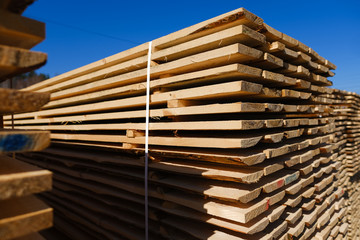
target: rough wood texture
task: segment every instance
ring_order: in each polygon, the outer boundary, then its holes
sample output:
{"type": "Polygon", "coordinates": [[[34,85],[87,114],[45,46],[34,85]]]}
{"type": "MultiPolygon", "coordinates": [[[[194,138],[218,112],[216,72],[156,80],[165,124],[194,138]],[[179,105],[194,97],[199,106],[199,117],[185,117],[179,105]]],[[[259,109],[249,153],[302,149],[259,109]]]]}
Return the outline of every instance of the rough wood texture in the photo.
{"type": "MultiPolygon", "coordinates": [[[[335,239],[352,231],[345,215],[346,207],[344,189],[350,185],[350,175],[358,171],[357,156],[349,153],[358,150],[359,134],[354,128],[346,128],[357,121],[357,113],[346,104],[354,103],[358,107],[356,99],[328,88],[333,83],[327,79],[335,66],[304,44],[264,23],[262,19],[242,8],[233,11],[154,40],[150,65],[149,180],[149,228],[152,239],[207,239],[232,240],[325,239],[329,236],[335,239]]],[[[37,112],[14,114],[15,128],[51,130],[53,146],[40,153],[16,154],[19,159],[54,171],[54,188],[51,193],[41,194],[42,198],[59,212],[58,228],[74,238],[105,239],[142,239],[144,227],[144,163],[146,83],[148,43],[142,45],[34,85],[26,89],[51,93],[51,101],[37,112]]],[[[11,126],[11,116],[4,116],[6,128],[11,126]]]]}
{"type": "Polygon", "coordinates": [[[25,112],[30,112],[38,110],[49,101],[50,97],[50,93],[38,93],[27,91],[19,91],[17,90],[0,88],[0,103],[1,101],[0,110],[0,114],[18,113],[25,112]]]}
{"type": "Polygon", "coordinates": [[[4,45],[0,45],[0,81],[4,80],[17,75],[34,70],[40,67],[46,63],[47,58],[47,54],[44,53],[31,51],[19,48],[6,46],[4,45]]]}
{"type": "Polygon", "coordinates": [[[29,49],[41,42],[45,37],[45,24],[38,21],[27,18],[14,13],[12,13],[6,10],[0,9],[0,44],[3,45],[11,46],[20,48],[29,49]]]}
{"type": "Polygon", "coordinates": [[[20,197],[29,195],[33,193],[39,193],[45,191],[51,190],[52,184],[52,174],[50,171],[41,169],[32,165],[11,158],[3,155],[0,158],[0,163],[2,167],[0,169],[0,199],[3,200],[16,197],[20,197]]]}

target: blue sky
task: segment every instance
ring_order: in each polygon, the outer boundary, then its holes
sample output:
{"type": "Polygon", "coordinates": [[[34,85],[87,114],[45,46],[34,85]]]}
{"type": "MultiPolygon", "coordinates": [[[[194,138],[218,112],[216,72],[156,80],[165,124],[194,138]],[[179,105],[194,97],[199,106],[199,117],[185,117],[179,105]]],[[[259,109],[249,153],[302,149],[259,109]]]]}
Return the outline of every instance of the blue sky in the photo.
{"type": "Polygon", "coordinates": [[[239,0],[235,1],[190,0],[174,1],[158,1],[74,0],[51,1],[47,0],[38,0],[27,9],[23,15],[46,23],[47,29],[46,39],[33,49],[48,53],[48,63],[38,71],[53,76],[60,74],[135,46],[240,7],[244,7],[264,19],[267,24],[301,41],[314,49],[322,56],[328,59],[337,65],[336,76],[329,79],[334,81],[334,87],[360,93],[360,77],[358,71],[360,67],[360,1],[354,0],[338,0],[266,1],[239,0]]]}

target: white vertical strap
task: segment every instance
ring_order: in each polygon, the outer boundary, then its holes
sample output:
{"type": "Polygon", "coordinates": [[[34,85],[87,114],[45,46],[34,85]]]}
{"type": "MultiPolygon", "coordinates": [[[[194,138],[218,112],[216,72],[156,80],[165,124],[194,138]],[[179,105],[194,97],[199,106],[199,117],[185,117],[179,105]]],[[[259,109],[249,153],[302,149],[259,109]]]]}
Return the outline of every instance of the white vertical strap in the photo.
{"type": "Polygon", "coordinates": [[[148,221],[149,217],[148,208],[148,148],[149,128],[149,114],[150,94],[150,75],[151,59],[152,45],[152,41],[149,42],[148,52],[147,73],[146,95],[146,117],[145,138],[145,172],[144,176],[145,192],[145,240],[149,240],[149,226],[148,221]]]}

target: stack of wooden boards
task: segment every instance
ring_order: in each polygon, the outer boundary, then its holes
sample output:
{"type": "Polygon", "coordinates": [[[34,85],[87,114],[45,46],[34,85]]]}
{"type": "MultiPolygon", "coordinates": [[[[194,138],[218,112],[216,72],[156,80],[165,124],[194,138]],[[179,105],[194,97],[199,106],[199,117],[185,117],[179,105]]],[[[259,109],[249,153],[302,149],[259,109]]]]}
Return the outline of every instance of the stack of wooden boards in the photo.
{"type": "MultiPolygon", "coordinates": [[[[52,174],[49,170],[44,170],[32,165],[18,160],[5,154],[19,152],[36,151],[40,151],[46,148],[50,142],[50,131],[31,130],[0,129],[0,239],[8,240],[9,239],[44,239],[37,232],[52,226],[52,208],[49,207],[36,197],[33,194],[51,190],[52,186],[52,174]]],[[[49,101],[49,94],[45,93],[36,93],[12,90],[10,89],[0,89],[0,114],[8,114],[14,112],[33,111],[38,109],[49,101]]]]}
{"type": "MultiPolygon", "coordinates": [[[[6,154],[17,152],[32,151],[41,151],[50,144],[50,131],[31,130],[27,131],[23,130],[3,129],[3,121],[2,116],[5,114],[30,112],[38,110],[50,100],[50,93],[37,93],[7,89],[0,89],[0,195],[0,239],[4,240],[13,239],[26,239],[39,240],[44,238],[36,232],[52,226],[52,209],[33,195],[48,190],[52,188],[52,172],[34,166],[15,159],[6,154]]],[[[0,82],[17,75],[34,69],[44,64],[47,57],[44,53],[35,52],[28,50],[42,40],[45,35],[45,24],[21,16],[22,11],[33,1],[25,0],[6,0],[0,2],[0,82]]]]}
{"type": "MultiPolygon", "coordinates": [[[[347,156],[342,150],[348,141],[342,137],[344,130],[333,113],[332,84],[327,78],[334,75],[335,65],[301,42],[270,27],[260,18],[241,8],[152,41],[151,65],[150,126],[149,200],[150,216],[150,239],[340,239],[347,236],[344,189],[333,182],[339,182],[342,159],[347,156]]],[[[144,142],[148,42],[147,43],[24,89],[51,93],[51,101],[41,111],[13,115],[16,128],[51,130],[52,146],[43,152],[17,155],[18,159],[52,170],[54,174],[54,190],[41,197],[55,209],[55,228],[74,239],[144,239],[144,142]]],[[[5,117],[5,126],[10,127],[10,117],[5,117]]]]}
{"type": "Polygon", "coordinates": [[[0,79],[4,79],[12,77],[22,73],[25,73],[38,68],[46,63],[47,57],[48,56],[44,53],[28,50],[42,41],[45,37],[45,24],[41,22],[21,16],[21,14],[33,0],[5,0],[0,2],[0,79]]]}
{"type": "Polygon", "coordinates": [[[360,96],[355,93],[344,91],[334,91],[333,99],[337,102],[334,106],[334,112],[337,116],[338,124],[343,126],[344,136],[347,140],[346,145],[341,151],[346,155],[342,160],[342,171],[340,174],[338,185],[347,191],[346,204],[348,207],[348,223],[344,227],[344,229],[348,229],[348,236],[352,239],[358,239],[360,236],[360,229],[359,231],[360,223],[359,204],[360,198],[359,189],[360,185],[359,166],[360,162],[359,153],[359,129],[360,125],[359,118],[360,108],[359,110],[360,96]]]}

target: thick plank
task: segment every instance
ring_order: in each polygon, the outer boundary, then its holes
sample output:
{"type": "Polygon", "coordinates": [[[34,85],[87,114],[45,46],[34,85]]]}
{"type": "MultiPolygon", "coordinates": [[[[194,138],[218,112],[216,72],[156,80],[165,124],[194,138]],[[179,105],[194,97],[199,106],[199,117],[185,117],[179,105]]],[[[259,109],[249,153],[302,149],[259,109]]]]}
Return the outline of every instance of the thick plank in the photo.
{"type": "MultiPolygon", "coordinates": [[[[265,128],[265,120],[235,120],[233,121],[200,121],[178,122],[168,122],[150,123],[149,128],[151,130],[245,130],[258,129],[265,128]]],[[[145,123],[125,123],[123,124],[109,124],[105,125],[97,124],[67,125],[39,126],[41,125],[33,126],[27,126],[23,128],[29,129],[54,130],[134,130],[135,133],[131,134],[132,136],[136,136],[136,130],[145,130],[145,123]]],[[[20,129],[24,127],[21,127],[17,126],[18,129],[20,129]]],[[[130,137],[129,132],[127,135],[130,137]]]]}
{"type": "Polygon", "coordinates": [[[39,110],[42,106],[49,102],[50,98],[50,93],[42,93],[23,91],[19,91],[17,90],[0,88],[0,103],[1,101],[0,110],[0,114],[18,113],[27,112],[31,112],[39,110]]]}
{"type": "Polygon", "coordinates": [[[20,197],[28,195],[45,191],[51,190],[52,184],[52,174],[49,170],[44,170],[34,166],[18,160],[10,158],[4,155],[0,156],[0,162],[1,166],[0,171],[0,199],[3,200],[16,197],[20,197]]]}
{"type": "Polygon", "coordinates": [[[0,44],[22,48],[29,49],[41,42],[45,37],[45,24],[41,22],[18,15],[2,9],[0,9],[0,44]]]}
{"type": "MultiPolygon", "coordinates": [[[[255,135],[248,137],[237,138],[216,138],[202,137],[201,139],[198,137],[167,137],[153,136],[149,137],[149,145],[173,146],[186,147],[215,148],[248,148],[254,146],[264,137],[260,135],[255,135]]],[[[135,147],[140,144],[141,145],[145,144],[145,137],[141,136],[130,138],[126,136],[117,135],[109,135],[77,134],[51,133],[51,139],[64,140],[93,141],[98,142],[128,143],[135,146],[123,146],[129,148],[135,147]]]]}
{"type": "Polygon", "coordinates": [[[30,51],[25,49],[16,48],[3,45],[0,45],[0,81],[7,79],[16,75],[31,71],[36,69],[40,67],[46,63],[47,58],[47,54],[39,52],[30,51]]]}

